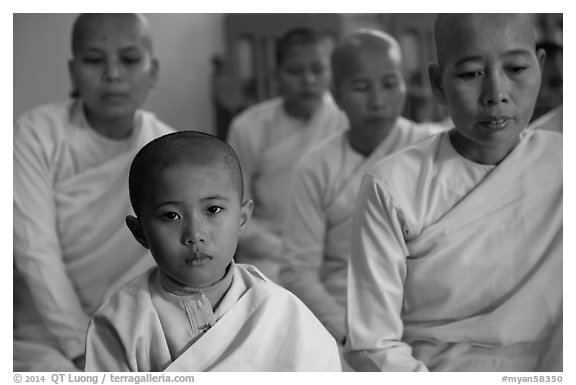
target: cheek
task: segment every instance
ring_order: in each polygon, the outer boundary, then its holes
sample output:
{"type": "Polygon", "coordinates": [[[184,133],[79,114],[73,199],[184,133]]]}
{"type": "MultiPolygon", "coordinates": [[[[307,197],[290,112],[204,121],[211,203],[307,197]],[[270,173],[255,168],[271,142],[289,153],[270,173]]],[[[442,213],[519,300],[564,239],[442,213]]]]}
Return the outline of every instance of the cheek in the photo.
{"type": "Polygon", "coordinates": [[[343,108],[348,116],[353,120],[354,118],[361,117],[366,109],[365,105],[366,106],[368,102],[366,98],[358,97],[351,97],[346,100],[344,106],[343,104],[343,108]]]}

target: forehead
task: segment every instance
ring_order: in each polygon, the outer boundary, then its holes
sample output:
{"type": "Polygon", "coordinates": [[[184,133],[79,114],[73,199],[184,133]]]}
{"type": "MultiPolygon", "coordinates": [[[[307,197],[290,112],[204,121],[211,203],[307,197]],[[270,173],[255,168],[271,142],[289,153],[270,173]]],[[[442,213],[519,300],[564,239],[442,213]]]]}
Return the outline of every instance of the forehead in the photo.
{"type": "Polygon", "coordinates": [[[163,170],[156,170],[148,175],[146,185],[153,187],[148,190],[152,200],[170,200],[203,199],[216,196],[225,197],[229,199],[238,198],[237,187],[235,183],[230,170],[226,167],[222,165],[176,165],[163,170]]]}
{"type": "Polygon", "coordinates": [[[439,60],[452,62],[463,60],[467,58],[482,58],[488,56],[498,56],[518,53],[522,54],[533,54],[535,50],[534,37],[529,20],[521,16],[511,15],[494,14],[488,15],[475,14],[462,16],[458,19],[447,21],[438,39],[439,50],[439,60]]]}
{"type": "Polygon", "coordinates": [[[328,61],[329,59],[330,49],[329,45],[318,42],[318,43],[295,44],[289,47],[285,50],[285,54],[284,63],[289,63],[311,61],[328,61]]]}
{"type": "Polygon", "coordinates": [[[129,14],[124,15],[112,14],[104,14],[102,15],[90,15],[85,17],[80,24],[76,34],[76,49],[82,49],[111,46],[117,47],[132,46],[138,46],[142,48],[149,49],[149,37],[142,23],[137,16],[129,14]]]}
{"type": "Polygon", "coordinates": [[[387,47],[379,46],[381,47],[362,48],[358,48],[348,51],[342,58],[342,63],[341,67],[345,76],[353,76],[362,74],[368,72],[383,74],[393,72],[401,71],[401,61],[399,53],[387,47]]]}

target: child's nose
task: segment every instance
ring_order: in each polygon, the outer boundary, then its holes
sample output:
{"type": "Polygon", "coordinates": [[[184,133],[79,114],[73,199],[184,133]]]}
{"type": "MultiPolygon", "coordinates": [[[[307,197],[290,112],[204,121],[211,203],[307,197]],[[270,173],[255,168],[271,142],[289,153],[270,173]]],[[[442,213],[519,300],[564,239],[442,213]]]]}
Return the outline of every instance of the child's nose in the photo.
{"type": "Polygon", "coordinates": [[[184,230],[182,234],[182,243],[185,245],[195,245],[206,242],[205,232],[202,225],[201,220],[190,220],[185,226],[184,230]]]}

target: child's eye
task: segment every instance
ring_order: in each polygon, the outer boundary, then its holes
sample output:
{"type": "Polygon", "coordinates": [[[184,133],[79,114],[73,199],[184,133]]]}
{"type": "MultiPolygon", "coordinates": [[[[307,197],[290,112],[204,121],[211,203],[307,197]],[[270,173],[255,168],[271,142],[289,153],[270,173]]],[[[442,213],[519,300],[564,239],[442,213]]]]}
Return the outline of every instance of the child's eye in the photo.
{"type": "Polygon", "coordinates": [[[83,63],[86,64],[92,65],[99,64],[103,62],[103,59],[99,57],[84,57],[82,60],[83,63]]]}
{"type": "Polygon", "coordinates": [[[222,208],[218,206],[210,206],[207,210],[208,213],[211,214],[217,214],[222,211],[222,208]]]}
{"type": "Polygon", "coordinates": [[[168,221],[174,221],[180,219],[180,215],[174,212],[169,212],[162,214],[161,218],[168,221]]]}

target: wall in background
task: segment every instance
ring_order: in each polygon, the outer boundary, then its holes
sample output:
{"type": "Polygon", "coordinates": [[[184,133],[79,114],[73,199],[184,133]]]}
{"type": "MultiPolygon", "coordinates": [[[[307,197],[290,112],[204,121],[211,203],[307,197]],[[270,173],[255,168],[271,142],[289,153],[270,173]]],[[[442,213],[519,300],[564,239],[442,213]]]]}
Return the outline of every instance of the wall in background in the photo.
{"type": "MultiPolygon", "coordinates": [[[[157,86],[149,95],[145,108],[153,112],[162,120],[177,129],[192,129],[207,132],[214,132],[214,114],[210,91],[211,59],[213,55],[222,53],[224,45],[223,14],[147,14],[152,29],[156,55],[160,62],[160,74],[157,86]]],[[[70,29],[77,14],[14,14],[13,57],[13,109],[14,119],[27,110],[38,105],[68,98],[69,84],[67,62],[70,57],[70,29]]]]}

